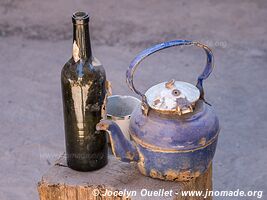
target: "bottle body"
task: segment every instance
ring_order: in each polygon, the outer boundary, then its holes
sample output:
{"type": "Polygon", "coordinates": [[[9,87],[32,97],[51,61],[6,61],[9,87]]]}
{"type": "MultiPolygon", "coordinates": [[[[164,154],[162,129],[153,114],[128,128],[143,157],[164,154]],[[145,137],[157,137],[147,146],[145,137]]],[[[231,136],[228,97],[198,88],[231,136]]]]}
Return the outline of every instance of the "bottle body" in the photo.
{"type": "Polygon", "coordinates": [[[106,80],[105,73],[102,66],[93,66],[92,70],[90,67],[91,63],[84,63],[83,68],[84,73],[81,78],[77,73],[77,65],[72,58],[63,68],[61,77],[62,91],[64,115],[66,148],[68,166],[73,169],[80,171],[89,171],[99,169],[107,164],[107,141],[105,133],[98,133],[95,128],[96,124],[101,120],[104,108],[106,92],[105,87],[105,82],[106,80]]]}
{"type": "MultiPolygon", "coordinates": [[[[74,170],[83,171],[89,171],[99,169],[107,164],[107,155],[108,151],[106,134],[96,131],[95,125],[104,117],[106,94],[106,90],[105,86],[106,82],[106,77],[104,69],[100,63],[91,55],[91,47],[88,47],[89,43],[83,39],[90,36],[87,33],[85,25],[81,24],[81,29],[79,33],[79,37],[74,37],[74,43],[73,56],[64,66],[61,73],[61,80],[64,118],[67,161],[68,166],[74,170]],[[86,49],[90,49],[90,52],[80,52],[86,49]],[[79,41],[82,37],[83,41],[79,41]],[[88,55],[84,57],[80,55],[88,55]]],[[[74,29],[80,28],[75,25],[74,29]]],[[[86,39],[90,42],[90,37],[86,39]]]]}

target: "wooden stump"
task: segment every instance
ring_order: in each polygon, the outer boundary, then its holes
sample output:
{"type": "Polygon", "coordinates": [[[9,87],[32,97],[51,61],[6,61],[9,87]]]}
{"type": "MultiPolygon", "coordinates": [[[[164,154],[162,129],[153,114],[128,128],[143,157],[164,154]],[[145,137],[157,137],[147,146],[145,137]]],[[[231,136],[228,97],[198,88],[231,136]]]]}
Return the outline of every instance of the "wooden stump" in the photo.
{"type": "MultiPolygon", "coordinates": [[[[38,184],[38,188],[40,200],[106,200],[129,199],[138,200],[145,199],[161,199],[192,200],[203,200],[203,197],[182,197],[180,191],[204,191],[212,189],[212,167],[210,166],[207,172],[194,180],[187,182],[175,182],[163,181],[146,177],[140,174],[135,164],[124,163],[111,156],[109,158],[109,162],[107,166],[99,170],[91,172],[78,172],[67,168],[65,156],[62,156],[50,170],[43,176],[41,181],[38,184]],[[148,196],[148,191],[158,192],[158,196],[148,196]],[[107,191],[112,192],[112,196],[104,196],[107,191]],[[140,194],[144,194],[147,193],[144,197],[140,194]],[[117,193],[121,190],[121,194],[117,193]],[[128,194],[130,197],[126,198],[128,194]]],[[[211,197],[206,199],[211,200],[211,197]]]]}

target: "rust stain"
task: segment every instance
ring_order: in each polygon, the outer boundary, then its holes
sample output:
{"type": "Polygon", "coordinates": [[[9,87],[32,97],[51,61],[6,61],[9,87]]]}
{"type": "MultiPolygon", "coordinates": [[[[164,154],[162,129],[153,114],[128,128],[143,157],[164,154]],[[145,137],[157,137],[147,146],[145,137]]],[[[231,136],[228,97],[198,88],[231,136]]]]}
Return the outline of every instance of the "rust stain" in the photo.
{"type": "Polygon", "coordinates": [[[144,156],[140,151],[138,148],[137,149],[139,156],[139,160],[137,166],[138,164],[138,168],[141,173],[146,176],[147,175],[145,165],[145,161],[144,156]]]}
{"type": "Polygon", "coordinates": [[[101,115],[102,119],[107,119],[107,113],[106,109],[107,101],[107,93],[106,93],[103,104],[102,103],[101,111],[101,115]]]}
{"type": "Polygon", "coordinates": [[[126,156],[129,160],[133,160],[134,158],[134,154],[132,152],[128,151],[126,152],[126,156]]]}
{"type": "Polygon", "coordinates": [[[100,122],[100,123],[97,124],[96,129],[99,130],[108,131],[109,126],[110,125],[106,124],[100,122]]]}
{"type": "Polygon", "coordinates": [[[149,174],[150,177],[163,180],[179,182],[184,182],[191,181],[191,180],[196,178],[200,176],[202,174],[198,171],[194,172],[190,172],[190,170],[185,170],[181,171],[170,169],[168,170],[164,173],[163,174],[155,169],[151,169],[150,173],[149,174]]]}
{"type": "Polygon", "coordinates": [[[206,143],[206,138],[204,137],[200,139],[199,142],[200,145],[205,145],[206,143]]]}
{"type": "Polygon", "coordinates": [[[163,177],[162,174],[158,171],[155,169],[151,169],[150,174],[151,177],[153,178],[164,179],[164,175],[163,177]]]}
{"type": "Polygon", "coordinates": [[[172,89],[174,86],[175,81],[176,80],[172,79],[171,80],[166,83],[165,82],[165,87],[169,89],[172,89]]]}
{"type": "Polygon", "coordinates": [[[200,176],[201,173],[199,171],[193,172],[192,172],[189,170],[177,171],[172,169],[168,169],[170,170],[167,170],[165,175],[166,179],[166,180],[175,181],[189,181],[200,176]]]}
{"type": "Polygon", "coordinates": [[[156,99],[155,101],[154,99],[154,105],[157,105],[161,102],[160,99],[156,99]]]}
{"type": "Polygon", "coordinates": [[[110,96],[112,95],[112,85],[110,81],[106,80],[105,84],[106,92],[107,90],[107,95],[110,96]]]}

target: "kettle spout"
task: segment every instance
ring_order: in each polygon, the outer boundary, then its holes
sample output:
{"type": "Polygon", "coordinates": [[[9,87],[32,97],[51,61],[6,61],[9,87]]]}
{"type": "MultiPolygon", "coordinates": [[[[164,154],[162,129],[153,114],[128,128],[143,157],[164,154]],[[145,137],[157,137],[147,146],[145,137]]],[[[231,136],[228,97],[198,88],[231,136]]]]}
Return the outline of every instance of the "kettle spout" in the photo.
{"type": "Polygon", "coordinates": [[[130,162],[135,161],[136,163],[139,159],[139,155],[136,146],[125,137],[120,128],[116,123],[110,120],[101,120],[96,126],[97,131],[98,130],[102,130],[108,132],[110,140],[112,151],[115,157],[119,159],[124,162],[130,162]]]}

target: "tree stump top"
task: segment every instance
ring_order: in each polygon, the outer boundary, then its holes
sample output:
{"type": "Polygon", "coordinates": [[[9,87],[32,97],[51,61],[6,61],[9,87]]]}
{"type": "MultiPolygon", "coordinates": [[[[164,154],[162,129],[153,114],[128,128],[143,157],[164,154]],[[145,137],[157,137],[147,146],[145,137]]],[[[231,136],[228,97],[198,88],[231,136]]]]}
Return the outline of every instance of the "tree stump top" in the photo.
{"type": "Polygon", "coordinates": [[[183,190],[201,190],[205,191],[207,189],[211,190],[211,168],[203,175],[196,179],[189,182],[172,182],[153,179],[142,175],[138,170],[136,164],[123,163],[112,156],[109,156],[109,164],[103,168],[96,171],[88,172],[78,172],[67,167],[65,156],[62,156],[49,170],[42,178],[38,185],[38,189],[40,197],[40,200],[66,200],[109,199],[126,199],[125,192],[123,197],[119,193],[118,196],[104,197],[105,191],[128,191],[126,192],[136,191],[136,196],[127,199],[136,199],[136,200],[143,199],[199,199],[197,198],[188,198],[180,197],[180,195],[175,195],[175,193],[183,190]],[[141,190],[156,191],[166,195],[165,191],[173,191],[172,196],[168,195],[147,197],[141,197],[141,190]]]}

